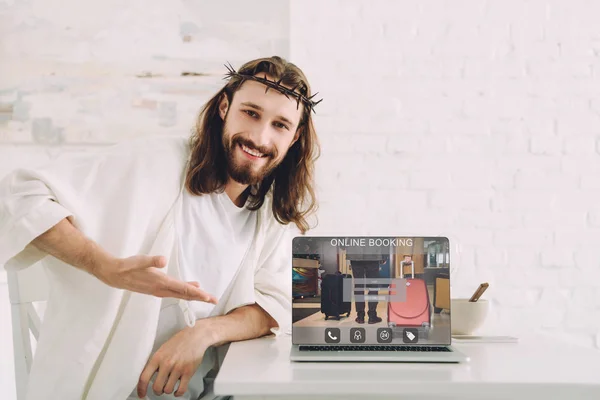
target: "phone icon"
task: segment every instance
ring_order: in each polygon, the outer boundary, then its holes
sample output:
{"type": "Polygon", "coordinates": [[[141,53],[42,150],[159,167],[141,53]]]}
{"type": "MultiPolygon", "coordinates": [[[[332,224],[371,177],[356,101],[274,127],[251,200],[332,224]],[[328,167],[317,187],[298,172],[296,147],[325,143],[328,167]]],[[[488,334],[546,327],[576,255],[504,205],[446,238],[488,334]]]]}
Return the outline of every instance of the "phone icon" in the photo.
{"type": "Polygon", "coordinates": [[[328,343],[339,343],[340,341],[340,329],[338,328],[326,328],[325,333],[325,342],[328,343]]]}

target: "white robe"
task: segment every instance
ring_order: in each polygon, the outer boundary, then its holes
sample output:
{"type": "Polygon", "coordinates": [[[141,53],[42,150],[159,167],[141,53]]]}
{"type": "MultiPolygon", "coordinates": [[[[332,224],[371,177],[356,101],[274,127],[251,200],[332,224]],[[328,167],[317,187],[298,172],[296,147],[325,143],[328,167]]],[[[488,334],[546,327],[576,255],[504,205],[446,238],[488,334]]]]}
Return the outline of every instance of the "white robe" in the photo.
{"type": "MultiPolygon", "coordinates": [[[[188,139],[181,137],[154,137],[150,139],[137,139],[104,149],[95,154],[66,157],[37,169],[18,169],[0,182],[0,263],[8,270],[26,268],[42,259],[48,273],[51,290],[30,375],[26,399],[36,400],[44,398],[64,399],[119,400],[126,399],[136,385],[150,354],[155,337],[161,298],[112,288],[90,275],[38,250],[28,243],[67,216],[71,216],[75,225],[86,235],[115,256],[124,257],[140,254],[167,256],[169,262],[164,272],[178,277],[173,217],[184,187],[185,168],[189,153],[188,139]]],[[[294,224],[282,225],[274,219],[270,194],[258,213],[257,229],[250,251],[242,262],[232,282],[211,315],[223,315],[240,306],[257,303],[275,319],[279,327],[272,330],[275,335],[291,333],[291,239],[296,232],[294,224]]]]}

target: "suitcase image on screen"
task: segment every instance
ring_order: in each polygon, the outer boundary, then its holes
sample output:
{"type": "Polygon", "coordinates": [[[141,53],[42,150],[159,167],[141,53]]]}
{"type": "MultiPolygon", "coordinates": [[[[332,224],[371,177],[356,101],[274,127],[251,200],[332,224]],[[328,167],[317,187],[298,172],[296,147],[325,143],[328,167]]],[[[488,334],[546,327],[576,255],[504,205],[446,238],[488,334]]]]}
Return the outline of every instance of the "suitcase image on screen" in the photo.
{"type": "Polygon", "coordinates": [[[342,315],[350,316],[351,308],[351,301],[344,301],[343,292],[343,279],[352,279],[351,275],[345,274],[329,274],[323,276],[321,291],[321,311],[325,316],[326,320],[332,317],[339,320],[342,315]]]}
{"type": "MultiPolygon", "coordinates": [[[[412,278],[406,278],[406,297],[404,302],[388,302],[388,327],[423,327],[428,328],[431,323],[431,307],[428,290],[424,279],[414,279],[414,262],[411,260],[412,274],[412,278]]],[[[400,267],[401,277],[403,279],[403,270],[405,263],[403,260],[400,267]]],[[[395,284],[390,284],[390,292],[394,294],[395,284]]]]}

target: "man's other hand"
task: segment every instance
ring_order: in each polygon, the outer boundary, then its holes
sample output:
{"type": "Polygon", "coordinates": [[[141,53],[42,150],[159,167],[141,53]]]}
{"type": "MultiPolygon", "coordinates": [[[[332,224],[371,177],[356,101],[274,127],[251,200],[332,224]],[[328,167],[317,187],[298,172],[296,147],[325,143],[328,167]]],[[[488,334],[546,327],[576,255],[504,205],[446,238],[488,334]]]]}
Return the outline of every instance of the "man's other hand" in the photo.
{"type": "Polygon", "coordinates": [[[155,394],[160,396],[164,393],[170,394],[174,392],[174,396],[182,396],[188,389],[189,382],[201,363],[205,353],[209,346],[208,336],[199,323],[195,327],[185,328],[176,334],[162,345],[150,359],[141,374],[137,387],[138,398],[145,398],[151,378],[156,373],[155,379],[152,388],[155,394]],[[179,381],[179,386],[174,390],[179,381]]]}
{"type": "Polygon", "coordinates": [[[136,255],[128,258],[117,258],[113,260],[100,262],[91,270],[92,274],[105,283],[113,287],[160,297],[168,297],[189,300],[196,300],[216,304],[218,300],[213,296],[200,289],[198,282],[186,282],[178,280],[163,273],[159,269],[165,267],[167,263],[165,257],[157,256],[136,255]]]}

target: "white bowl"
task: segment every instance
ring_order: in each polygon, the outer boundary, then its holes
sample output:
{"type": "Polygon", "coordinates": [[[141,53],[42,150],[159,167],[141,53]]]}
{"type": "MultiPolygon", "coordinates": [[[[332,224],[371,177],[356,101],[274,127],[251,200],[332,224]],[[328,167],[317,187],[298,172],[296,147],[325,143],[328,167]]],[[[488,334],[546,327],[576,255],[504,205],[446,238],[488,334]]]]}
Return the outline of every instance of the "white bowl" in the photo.
{"type": "Polygon", "coordinates": [[[475,302],[469,302],[469,298],[459,298],[457,299],[451,299],[451,308],[450,312],[451,318],[451,331],[453,335],[472,335],[478,331],[485,321],[489,310],[489,302],[483,298],[475,302]]]}

